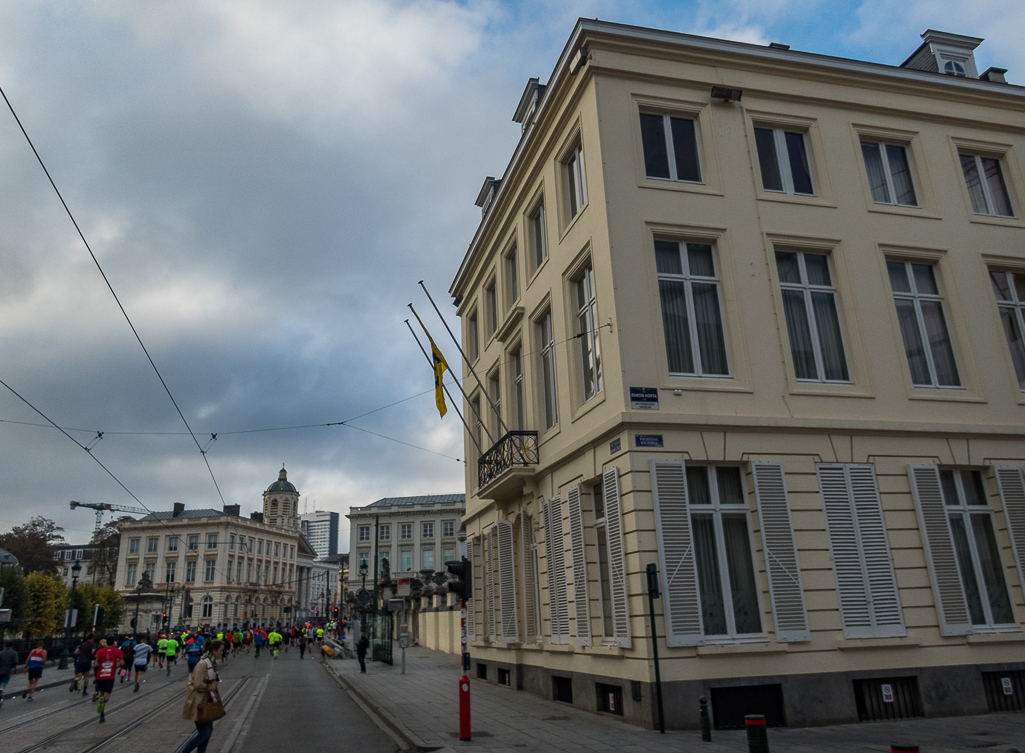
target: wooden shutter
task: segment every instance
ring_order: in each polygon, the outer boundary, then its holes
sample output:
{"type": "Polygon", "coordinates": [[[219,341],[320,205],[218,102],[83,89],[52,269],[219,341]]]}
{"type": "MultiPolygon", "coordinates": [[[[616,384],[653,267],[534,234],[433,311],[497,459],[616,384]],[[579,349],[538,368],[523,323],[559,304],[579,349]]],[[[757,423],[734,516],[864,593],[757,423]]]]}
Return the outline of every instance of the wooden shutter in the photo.
{"type": "Polygon", "coordinates": [[[494,573],[496,565],[495,548],[495,529],[491,528],[486,533],[485,541],[486,577],[487,589],[486,608],[487,612],[486,623],[486,634],[491,642],[497,642],[497,627],[495,617],[495,577],[494,573]]]}
{"type": "Polygon", "coordinates": [[[549,591],[548,595],[549,603],[551,638],[553,643],[560,644],[568,643],[569,638],[565,567],[563,523],[561,498],[557,496],[546,503],[546,544],[549,591]]]}
{"type": "Polygon", "coordinates": [[[603,476],[604,500],[610,574],[610,584],[614,636],[619,646],[629,648],[631,644],[629,620],[629,612],[622,516],[622,509],[618,478],[618,467],[613,466],[605,469],[603,476]]]}
{"type": "Polygon", "coordinates": [[[920,525],[942,636],[963,635],[971,632],[970,618],[941,489],[940,475],[936,465],[909,465],[908,470],[920,525]]]}
{"type": "Polygon", "coordinates": [[[817,468],[820,489],[823,499],[845,638],[895,637],[905,635],[902,613],[873,465],[857,464],[819,464],[817,468]]]}
{"type": "Polygon", "coordinates": [[[509,521],[499,520],[497,526],[497,541],[499,588],[502,639],[504,643],[520,643],[518,617],[516,601],[516,590],[514,560],[514,542],[513,525],[509,521]]]}
{"type": "Polygon", "coordinates": [[[661,573],[666,637],[668,646],[690,646],[702,642],[702,625],[696,575],[694,546],[689,515],[685,469],[685,462],[677,460],[653,460],[650,465],[661,573]]]}
{"type": "Polygon", "coordinates": [[[570,532],[573,574],[573,582],[577,646],[592,646],[587,580],[586,553],[581,505],[581,488],[578,483],[569,488],[567,498],[569,510],[570,532]]]}
{"type": "Polygon", "coordinates": [[[1016,563],[1023,589],[1025,591],[1025,476],[1021,467],[1011,466],[997,466],[995,471],[1016,563]]]}
{"type": "Polygon", "coordinates": [[[536,640],[539,632],[536,627],[536,612],[534,599],[535,587],[535,576],[533,562],[533,535],[532,524],[529,516],[521,514],[519,519],[520,525],[520,532],[521,570],[523,574],[523,593],[525,641],[536,640]]]}
{"type": "Polygon", "coordinates": [[[789,507],[782,464],[777,462],[755,461],[752,465],[758,509],[776,630],[777,642],[798,642],[811,640],[795,539],[789,507]]]}
{"type": "Polygon", "coordinates": [[[476,640],[475,601],[472,597],[472,594],[477,591],[475,581],[479,570],[479,566],[474,557],[475,549],[474,543],[476,537],[469,537],[466,542],[467,558],[471,565],[471,577],[470,581],[471,597],[466,599],[466,630],[468,642],[476,640]]]}

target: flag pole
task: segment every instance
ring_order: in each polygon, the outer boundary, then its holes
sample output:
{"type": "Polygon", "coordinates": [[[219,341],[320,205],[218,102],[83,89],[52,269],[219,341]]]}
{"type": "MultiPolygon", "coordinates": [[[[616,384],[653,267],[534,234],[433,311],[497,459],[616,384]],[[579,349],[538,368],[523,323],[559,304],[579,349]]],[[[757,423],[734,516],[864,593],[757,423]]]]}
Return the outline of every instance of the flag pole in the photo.
{"type": "MultiPolygon", "coordinates": [[[[491,434],[481,416],[479,412],[476,412],[476,416],[479,423],[492,445],[495,445],[495,439],[491,434]]],[[[474,405],[462,386],[460,380],[456,379],[455,383],[473,411],[474,405]]],[[[424,331],[427,332],[426,328],[423,323],[412,304],[408,304],[408,306],[414,314],[424,331]]],[[[479,454],[483,454],[482,448],[478,445],[479,454]]],[[[486,396],[486,391],[484,391],[482,385],[482,391],[486,396]]],[[[433,367],[433,359],[431,362],[433,367]]]]}
{"type": "MultiPolygon", "coordinates": [[[[462,414],[457,406],[457,402],[452,398],[447,386],[442,382],[442,387],[452,403],[455,411],[463,423],[471,439],[477,448],[480,455],[480,448],[474,435],[462,414]]],[[[426,351],[409,323],[407,318],[405,322],[418,345],[430,364],[433,366],[433,361],[426,351]]]]}
{"type": "Polygon", "coordinates": [[[448,332],[456,345],[466,365],[481,389],[481,391],[497,417],[499,427],[503,434],[509,431],[502,418],[500,412],[479,378],[462,348],[458,340],[453,333],[437,306],[422,280],[417,283],[421,286],[442,322],[448,332]]]}

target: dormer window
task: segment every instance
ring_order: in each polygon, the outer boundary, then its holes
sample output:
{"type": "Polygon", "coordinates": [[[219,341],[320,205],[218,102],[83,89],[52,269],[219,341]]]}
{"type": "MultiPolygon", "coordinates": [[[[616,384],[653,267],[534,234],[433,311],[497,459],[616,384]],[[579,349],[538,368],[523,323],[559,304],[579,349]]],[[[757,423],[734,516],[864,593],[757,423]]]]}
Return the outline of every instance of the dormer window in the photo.
{"type": "Polygon", "coordinates": [[[955,77],[979,79],[973,51],[984,41],[980,38],[972,37],[933,30],[928,30],[921,35],[923,42],[908,59],[901,64],[903,68],[943,74],[955,77]]]}
{"type": "Polygon", "coordinates": [[[965,77],[967,76],[965,68],[963,64],[956,61],[949,60],[944,63],[943,72],[948,75],[959,77],[965,77]]]}

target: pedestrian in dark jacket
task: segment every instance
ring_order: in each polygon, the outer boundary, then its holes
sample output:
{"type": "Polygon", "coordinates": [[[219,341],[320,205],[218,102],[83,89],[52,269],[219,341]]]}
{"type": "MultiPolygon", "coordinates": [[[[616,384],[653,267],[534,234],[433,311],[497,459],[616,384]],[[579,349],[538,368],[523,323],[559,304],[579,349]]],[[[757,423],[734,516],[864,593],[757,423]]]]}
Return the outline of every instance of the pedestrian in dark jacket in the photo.
{"type": "Polygon", "coordinates": [[[357,652],[357,656],[360,666],[360,673],[365,674],[366,670],[365,659],[369,647],[369,643],[365,631],[361,631],[360,638],[356,645],[357,652]]]}

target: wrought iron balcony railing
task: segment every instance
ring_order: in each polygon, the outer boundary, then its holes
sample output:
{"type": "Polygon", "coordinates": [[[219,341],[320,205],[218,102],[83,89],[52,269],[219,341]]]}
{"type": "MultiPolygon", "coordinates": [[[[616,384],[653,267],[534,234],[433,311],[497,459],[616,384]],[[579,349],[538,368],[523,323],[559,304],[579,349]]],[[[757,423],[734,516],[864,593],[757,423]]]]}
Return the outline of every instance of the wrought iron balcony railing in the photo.
{"type": "Polygon", "coordinates": [[[517,466],[524,467],[538,464],[538,431],[509,431],[478,459],[478,489],[484,489],[509,469],[517,466]]]}

